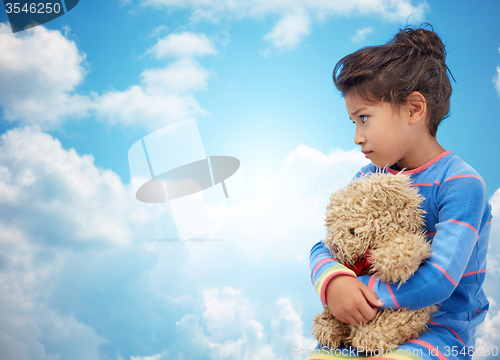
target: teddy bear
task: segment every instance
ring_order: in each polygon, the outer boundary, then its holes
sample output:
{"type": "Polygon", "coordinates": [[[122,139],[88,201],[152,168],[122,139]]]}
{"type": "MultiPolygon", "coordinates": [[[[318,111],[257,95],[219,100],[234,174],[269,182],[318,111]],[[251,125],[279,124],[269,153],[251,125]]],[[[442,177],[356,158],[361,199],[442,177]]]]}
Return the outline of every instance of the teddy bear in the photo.
{"type": "MultiPolygon", "coordinates": [[[[431,256],[431,249],[424,232],[424,211],[419,207],[424,199],[412,185],[409,176],[402,173],[390,174],[379,172],[368,174],[358,179],[354,179],[345,187],[334,192],[327,207],[326,218],[327,235],[324,244],[332,253],[336,260],[354,270],[358,276],[363,274],[374,275],[386,282],[403,284],[412,276],[424,260],[431,256]]],[[[413,311],[402,307],[396,310],[380,308],[375,318],[366,324],[346,324],[335,318],[326,305],[322,314],[315,315],[312,332],[321,345],[335,349],[342,345],[373,351],[393,349],[407,340],[416,337],[427,329],[426,324],[437,309],[435,305],[413,311]]]]}

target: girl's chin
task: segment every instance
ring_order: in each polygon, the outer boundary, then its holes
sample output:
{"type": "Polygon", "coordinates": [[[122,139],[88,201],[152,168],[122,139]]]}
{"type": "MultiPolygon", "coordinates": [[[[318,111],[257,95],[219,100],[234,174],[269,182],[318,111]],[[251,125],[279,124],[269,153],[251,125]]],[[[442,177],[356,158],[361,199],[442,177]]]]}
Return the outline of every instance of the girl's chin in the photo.
{"type": "MultiPolygon", "coordinates": [[[[390,164],[389,162],[385,162],[375,161],[371,160],[372,164],[376,166],[376,167],[383,168],[387,168],[395,164],[390,164]]],[[[397,170],[397,166],[396,164],[396,168],[397,170]]]]}

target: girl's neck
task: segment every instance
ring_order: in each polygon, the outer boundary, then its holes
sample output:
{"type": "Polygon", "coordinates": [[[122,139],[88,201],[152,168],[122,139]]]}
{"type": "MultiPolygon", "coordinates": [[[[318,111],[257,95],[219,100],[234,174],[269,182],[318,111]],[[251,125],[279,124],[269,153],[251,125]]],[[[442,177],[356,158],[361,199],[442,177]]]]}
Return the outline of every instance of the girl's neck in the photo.
{"type": "Polygon", "coordinates": [[[420,167],[440,154],[446,151],[438,142],[436,138],[429,136],[426,140],[421,142],[417,148],[412,152],[411,157],[402,160],[394,164],[395,170],[411,170],[420,167]]]}

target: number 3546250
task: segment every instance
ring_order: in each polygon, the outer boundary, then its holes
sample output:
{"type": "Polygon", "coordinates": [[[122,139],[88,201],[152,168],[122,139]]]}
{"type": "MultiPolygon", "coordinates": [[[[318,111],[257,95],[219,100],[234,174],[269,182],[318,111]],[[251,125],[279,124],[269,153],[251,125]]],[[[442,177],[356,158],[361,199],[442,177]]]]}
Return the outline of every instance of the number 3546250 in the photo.
{"type": "Polygon", "coordinates": [[[18,3],[5,3],[7,14],[14,13],[14,14],[23,13],[27,14],[29,13],[33,14],[37,13],[41,14],[44,13],[48,14],[53,13],[59,13],[61,10],[61,5],[58,3],[26,3],[22,6],[22,4],[18,3]]]}

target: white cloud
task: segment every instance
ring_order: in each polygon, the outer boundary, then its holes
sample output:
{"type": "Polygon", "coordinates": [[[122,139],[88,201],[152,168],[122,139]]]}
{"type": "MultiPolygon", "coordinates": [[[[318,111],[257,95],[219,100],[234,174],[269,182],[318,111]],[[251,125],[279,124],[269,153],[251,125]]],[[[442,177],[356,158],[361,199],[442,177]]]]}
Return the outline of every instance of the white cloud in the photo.
{"type": "Polygon", "coordinates": [[[199,91],[205,89],[209,78],[215,75],[203,67],[195,61],[183,59],[163,68],[158,68],[144,71],[141,76],[143,86],[149,93],[159,93],[166,94],[170,93],[177,94],[183,94],[188,92],[199,91]]]}
{"type": "MultiPolygon", "coordinates": [[[[167,26],[163,25],[159,25],[159,26],[154,27],[148,35],[149,36],[154,38],[158,38],[162,33],[164,33],[168,32],[169,28],[167,26]]],[[[125,0],[121,0],[119,1],[123,1],[125,0]]]]}
{"type": "Polygon", "coordinates": [[[357,42],[361,42],[365,40],[366,36],[367,35],[373,32],[373,28],[371,27],[363,27],[365,28],[358,29],[355,34],[351,38],[352,41],[357,42]]]}
{"type": "MultiPolygon", "coordinates": [[[[487,280],[489,280],[489,275],[496,278],[500,273],[500,244],[498,240],[500,239],[500,189],[498,189],[489,200],[492,207],[492,213],[493,217],[491,227],[489,246],[488,252],[487,265],[487,280]]],[[[494,281],[495,286],[495,290],[499,288],[495,285],[497,285],[497,281],[494,281]]]]}
{"type": "MultiPolygon", "coordinates": [[[[160,93],[151,92],[148,86],[134,85],[124,91],[111,91],[95,98],[94,108],[96,109],[97,117],[108,123],[126,126],[137,125],[141,125],[145,127],[149,130],[155,130],[174,123],[191,118],[197,118],[209,115],[208,111],[202,108],[198,102],[192,94],[160,93]]],[[[167,88],[168,84],[162,84],[167,88]]],[[[158,81],[157,85],[162,86],[158,81]]]]}
{"type": "MultiPolygon", "coordinates": [[[[100,347],[104,340],[90,327],[80,322],[72,315],[53,311],[46,304],[53,286],[54,277],[59,273],[64,249],[84,245],[85,242],[101,240],[112,244],[115,240],[102,227],[99,221],[92,223],[96,218],[90,214],[94,211],[100,212],[97,216],[103,215],[99,207],[104,204],[90,204],[101,199],[94,197],[94,190],[102,190],[103,183],[113,186],[115,181],[106,174],[96,174],[89,165],[89,158],[79,158],[75,153],[62,150],[58,142],[34,129],[27,128],[23,130],[13,130],[2,135],[0,147],[0,161],[4,167],[3,175],[0,180],[3,189],[9,189],[10,197],[0,197],[0,210],[4,215],[0,222],[0,358],[8,360],[13,359],[29,360],[33,359],[56,360],[63,358],[82,360],[97,360],[100,347]],[[59,246],[63,251],[59,253],[53,249],[59,246]],[[97,238],[88,238],[86,231],[97,238]]],[[[104,215],[113,229],[119,221],[104,215]]]]}
{"type": "Polygon", "coordinates": [[[64,150],[59,142],[37,128],[27,127],[9,131],[1,136],[0,147],[0,191],[3,195],[0,201],[0,206],[5,224],[14,225],[30,238],[49,244],[62,243],[72,247],[78,244],[101,242],[109,242],[125,245],[131,242],[131,232],[125,215],[130,207],[127,190],[117,175],[109,170],[99,170],[93,163],[93,157],[88,155],[80,156],[72,149],[68,151],[64,150]]]}
{"type": "Polygon", "coordinates": [[[168,64],[164,67],[144,70],[140,76],[140,84],[134,85],[123,91],[112,90],[100,96],[95,94],[93,100],[93,104],[97,117],[107,122],[126,126],[140,124],[151,130],[155,130],[171,124],[191,118],[199,118],[209,115],[208,111],[202,108],[192,93],[207,88],[208,78],[215,77],[214,73],[201,66],[193,57],[215,54],[215,49],[204,34],[182,33],[180,34],[171,34],[164,39],[160,40],[149,50],[160,58],[171,56],[180,57],[175,62],[168,64]]]}
{"type": "Polygon", "coordinates": [[[282,342],[288,345],[287,351],[290,347],[294,347],[298,349],[314,349],[316,342],[313,338],[304,336],[303,331],[304,324],[299,313],[295,309],[290,299],[284,297],[280,297],[275,304],[280,309],[278,314],[273,316],[271,322],[271,331],[273,339],[278,343],[280,342],[280,337],[282,342]]]}
{"type": "MultiPolygon", "coordinates": [[[[163,212],[143,206],[134,200],[131,192],[112,171],[96,168],[90,155],[79,156],[74,150],[65,150],[58,141],[34,127],[25,127],[8,131],[1,136],[0,143],[0,249],[0,359],[33,359],[56,360],[60,359],[95,360],[100,359],[100,347],[107,342],[95,329],[80,320],[92,316],[107,299],[101,296],[97,302],[91,301],[90,315],[83,315],[81,306],[76,304],[80,294],[87,294],[100,288],[97,281],[86,282],[88,276],[97,271],[95,278],[104,282],[103,288],[114,287],[118,271],[112,270],[114,281],[106,280],[105,266],[123,258],[123,252],[133,254],[132,258],[145,251],[134,249],[133,237],[156,237],[147,229],[165,227],[168,220],[163,212]],[[54,304],[60,301],[67,311],[56,310],[54,304]],[[64,288],[64,297],[58,299],[58,287],[64,288]],[[66,276],[69,282],[59,285],[66,276]]],[[[134,260],[117,264],[120,271],[134,267],[134,260]]]]}
{"type": "Polygon", "coordinates": [[[296,47],[302,40],[306,36],[310,33],[311,27],[310,18],[304,14],[300,13],[293,14],[288,14],[284,15],[270,32],[264,36],[264,40],[271,43],[275,47],[281,49],[291,49],[296,47]]]}
{"type": "Polygon", "coordinates": [[[182,120],[207,116],[209,112],[201,107],[192,93],[205,89],[209,79],[216,75],[202,66],[192,57],[216,54],[216,50],[205,35],[190,33],[171,34],[158,42],[150,51],[160,58],[170,56],[177,57],[176,61],[162,68],[148,69],[141,72],[139,84],[134,84],[124,91],[112,90],[103,94],[93,93],[89,96],[76,94],[75,89],[83,80],[86,74],[85,55],[79,51],[75,43],[64,36],[60,31],[49,30],[42,26],[14,35],[7,28],[6,24],[0,23],[0,103],[6,120],[30,124],[37,124],[44,128],[55,128],[68,119],[86,117],[93,114],[104,122],[126,126],[142,125],[151,131],[182,120]]]}
{"type": "Polygon", "coordinates": [[[87,71],[85,63],[85,54],[81,53],[74,42],[62,35],[60,31],[49,30],[41,26],[13,35],[7,24],[0,22],[0,106],[3,107],[4,119],[11,121],[17,120],[23,123],[35,123],[50,127],[58,126],[62,118],[73,116],[83,116],[87,113],[90,103],[88,97],[79,95],[74,92],[76,88],[83,80],[87,71]]]}
{"type": "MultiPolygon", "coordinates": [[[[38,294],[31,293],[27,296],[26,291],[22,294],[15,288],[2,286],[2,292],[8,290],[11,295],[21,295],[21,298],[6,300],[4,295],[0,300],[2,311],[0,318],[0,355],[3,360],[30,360],[35,359],[54,360],[71,358],[77,360],[99,360],[98,350],[103,340],[89,327],[77,321],[74,317],[58,314],[33,301],[38,294]]],[[[22,281],[17,283],[17,287],[26,286],[22,281]]]]}
{"type": "Polygon", "coordinates": [[[213,288],[203,292],[205,310],[203,316],[208,331],[204,337],[212,359],[231,359],[238,358],[252,360],[257,360],[267,358],[288,359],[290,347],[295,346],[305,349],[313,349],[315,345],[315,339],[304,336],[304,324],[300,319],[300,315],[294,307],[290,299],[281,297],[275,302],[273,308],[277,310],[271,320],[264,322],[257,320],[258,305],[250,302],[244,295],[243,291],[234,289],[230,287],[224,287],[223,289],[213,288]]]}
{"type": "Polygon", "coordinates": [[[475,346],[477,353],[473,358],[496,358],[492,355],[498,355],[498,345],[500,342],[500,310],[495,315],[491,315],[491,313],[488,313],[483,324],[479,328],[478,335],[475,346]],[[490,353],[496,348],[497,353],[495,354],[490,353]]]}
{"type": "MultiPolygon", "coordinates": [[[[500,97],[500,65],[498,65],[496,69],[497,70],[497,74],[496,75],[493,79],[493,82],[497,91],[500,97]]],[[[500,47],[498,50],[500,54],[500,47]]]]}
{"type": "Polygon", "coordinates": [[[500,66],[497,66],[496,71],[497,69],[497,76],[493,79],[495,86],[496,89],[500,97],[500,66]]]}
{"type": "Polygon", "coordinates": [[[191,10],[193,20],[197,21],[202,20],[219,21],[223,18],[237,19],[244,18],[261,18],[267,15],[280,16],[277,25],[263,38],[274,46],[283,49],[290,49],[296,46],[310,33],[311,25],[314,20],[321,20],[338,15],[343,16],[368,15],[376,16],[388,21],[406,20],[410,15],[424,13],[429,9],[427,3],[423,1],[415,5],[409,0],[384,0],[324,1],[296,0],[289,1],[275,0],[266,1],[254,0],[236,2],[231,0],[210,1],[204,0],[141,0],[142,5],[151,6],[156,8],[181,9],[191,10]]]}
{"type": "Polygon", "coordinates": [[[131,355],[130,360],[160,360],[161,358],[161,354],[156,354],[158,355],[150,356],[132,356],[131,355]]]}
{"type": "MultiPolygon", "coordinates": [[[[258,360],[271,358],[281,360],[290,359],[290,350],[293,346],[297,349],[314,349],[316,342],[313,338],[305,335],[304,323],[300,320],[300,315],[289,298],[281,297],[272,304],[260,304],[250,301],[245,295],[243,290],[226,286],[222,288],[213,288],[203,291],[202,298],[202,306],[204,310],[201,317],[190,313],[184,315],[181,320],[176,322],[176,338],[172,340],[172,345],[151,359],[173,360],[209,358],[215,360],[233,359],[252,360],[258,360]],[[269,308],[275,315],[261,320],[263,307],[269,308]]],[[[145,360],[150,358],[146,357],[131,357],[131,360],[145,360]]]]}
{"type": "Polygon", "coordinates": [[[53,360],[68,358],[79,360],[98,360],[98,350],[104,339],[97,335],[92,328],[76,320],[73,316],[57,313],[47,308],[42,299],[46,295],[51,281],[50,276],[55,273],[44,266],[36,266],[37,259],[33,256],[30,262],[23,262],[23,270],[4,272],[0,275],[0,309],[0,358],[7,360],[30,360],[34,359],[53,360]]]}
{"type": "Polygon", "coordinates": [[[251,0],[243,2],[235,2],[231,0],[212,1],[208,0],[141,0],[142,5],[152,6],[158,8],[176,8],[193,9],[193,15],[199,18],[203,18],[217,20],[221,15],[232,16],[237,18],[248,17],[258,17],[269,14],[280,15],[284,15],[293,11],[303,11],[316,14],[325,13],[328,15],[338,14],[342,15],[365,14],[377,14],[388,20],[397,20],[406,19],[409,15],[420,12],[424,12],[428,9],[428,5],[424,1],[414,6],[410,0],[374,0],[368,1],[364,0],[346,1],[322,1],[294,0],[285,2],[278,0],[272,0],[264,2],[257,0],[251,0]]]}
{"type": "Polygon", "coordinates": [[[489,201],[492,206],[492,214],[494,218],[499,217],[500,217],[500,189],[497,189],[494,194],[489,200],[489,201]]]}
{"type": "Polygon", "coordinates": [[[241,290],[236,290],[230,287],[224,287],[222,290],[215,288],[203,291],[203,297],[205,308],[203,316],[206,321],[208,332],[212,342],[223,341],[232,338],[235,334],[239,334],[241,330],[240,327],[242,321],[246,321],[248,317],[254,317],[249,307],[249,303],[243,298],[241,290]]]}
{"type": "Polygon", "coordinates": [[[176,34],[170,34],[157,42],[157,43],[147,51],[152,54],[157,58],[161,59],[171,57],[187,58],[192,57],[199,57],[209,55],[215,55],[217,52],[213,44],[205,34],[197,34],[189,32],[183,32],[176,34]]]}
{"type": "Polygon", "coordinates": [[[498,286],[498,277],[500,274],[500,244],[498,240],[500,239],[500,190],[499,188],[489,200],[492,207],[492,213],[493,217],[491,227],[488,252],[486,278],[483,287],[489,301],[490,305],[489,311],[485,319],[484,323],[479,326],[477,334],[476,347],[479,351],[474,358],[495,358],[486,356],[486,351],[490,351],[500,343],[500,312],[498,309],[500,294],[500,289],[498,286]]]}

